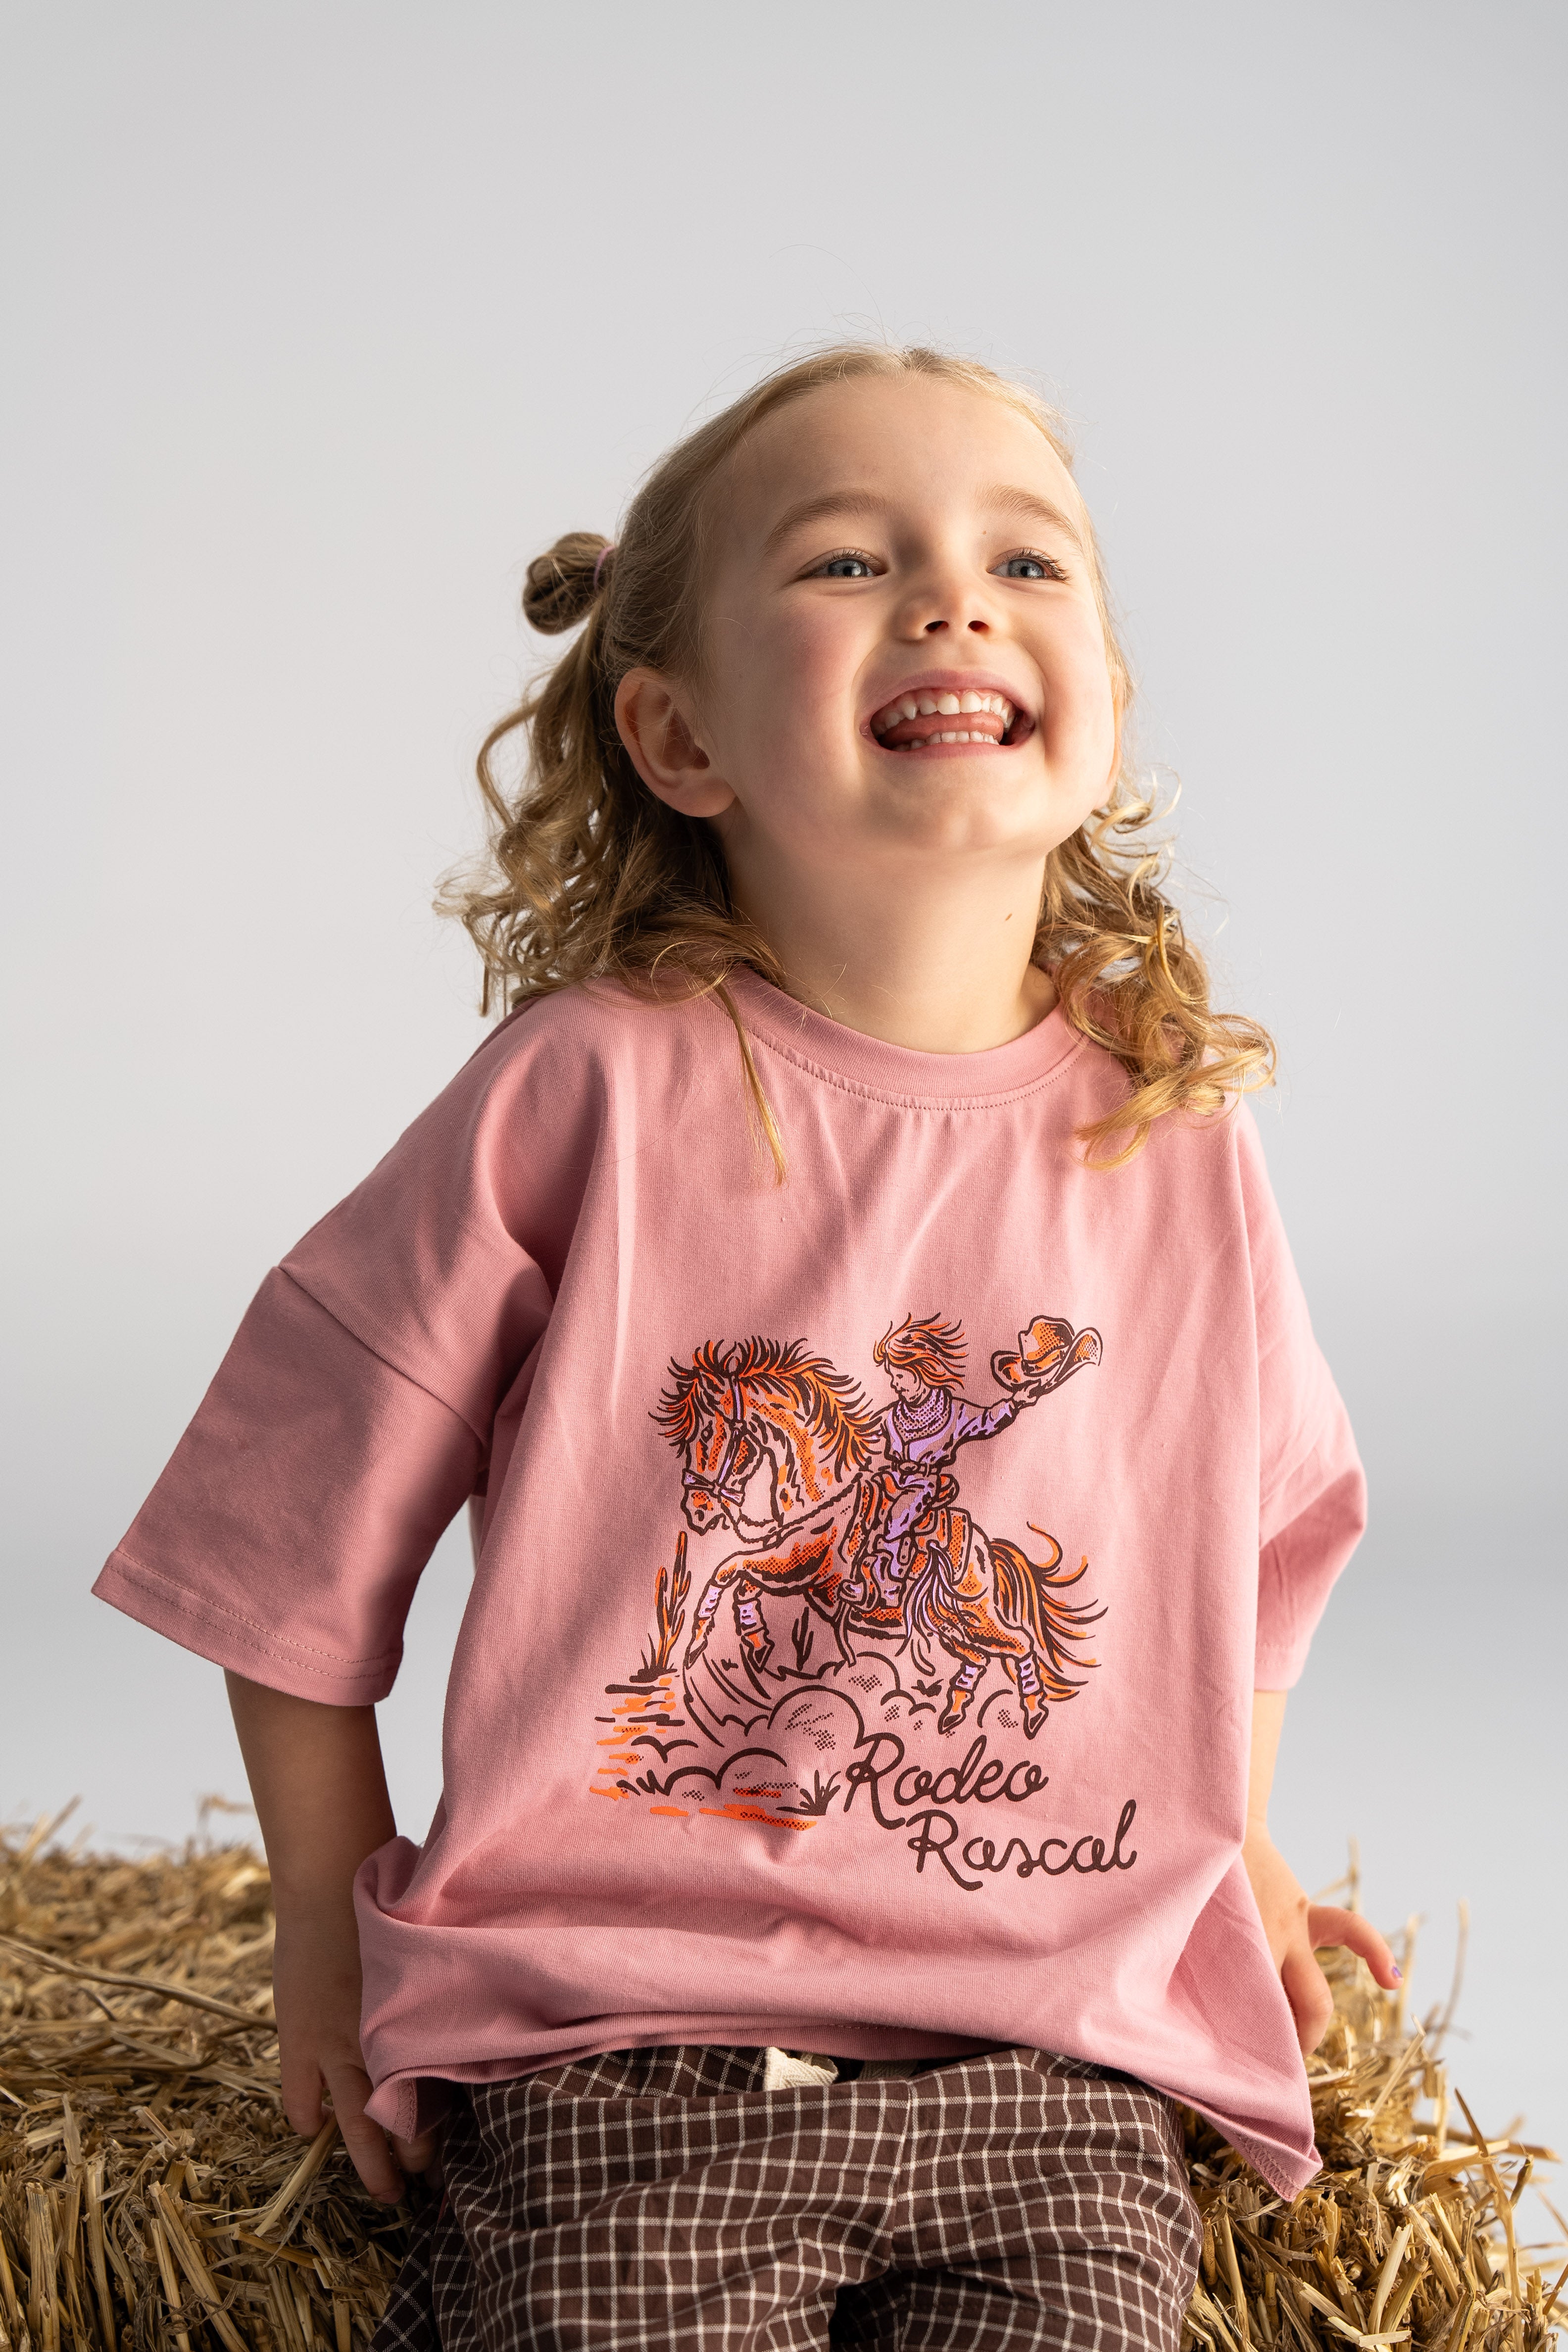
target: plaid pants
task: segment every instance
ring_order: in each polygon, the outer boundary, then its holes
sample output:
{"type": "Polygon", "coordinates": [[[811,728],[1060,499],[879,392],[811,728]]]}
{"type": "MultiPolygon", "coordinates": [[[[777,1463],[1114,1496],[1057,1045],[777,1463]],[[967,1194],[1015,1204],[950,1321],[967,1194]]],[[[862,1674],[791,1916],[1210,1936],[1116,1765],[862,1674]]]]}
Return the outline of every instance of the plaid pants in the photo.
{"type": "Polygon", "coordinates": [[[708,2045],[629,2050],[462,2092],[444,2140],[445,2196],[400,2271],[372,2352],[826,2352],[826,2347],[1006,2352],[1047,2346],[1073,2352],[1175,2352],[1199,2243],[1173,2106],[1159,2093],[1096,2066],[1016,2048],[929,2065],[908,2079],[860,2078],[766,2092],[763,2051],[708,2045]]]}

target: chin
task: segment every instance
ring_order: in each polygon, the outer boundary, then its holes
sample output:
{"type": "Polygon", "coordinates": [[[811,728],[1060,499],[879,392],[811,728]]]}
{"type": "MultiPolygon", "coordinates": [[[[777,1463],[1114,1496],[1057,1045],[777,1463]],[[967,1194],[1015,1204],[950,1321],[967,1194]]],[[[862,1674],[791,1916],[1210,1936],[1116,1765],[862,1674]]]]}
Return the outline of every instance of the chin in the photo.
{"type": "Polygon", "coordinates": [[[921,754],[921,768],[910,780],[915,788],[889,792],[884,784],[878,795],[880,831],[915,847],[949,855],[1001,852],[1043,857],[1082,823],[1074,795],[1064,811],[1062,795],[1039,776],[1011,778],[984,772],[988,754],[978,759],[938,761],[921,754]]]}

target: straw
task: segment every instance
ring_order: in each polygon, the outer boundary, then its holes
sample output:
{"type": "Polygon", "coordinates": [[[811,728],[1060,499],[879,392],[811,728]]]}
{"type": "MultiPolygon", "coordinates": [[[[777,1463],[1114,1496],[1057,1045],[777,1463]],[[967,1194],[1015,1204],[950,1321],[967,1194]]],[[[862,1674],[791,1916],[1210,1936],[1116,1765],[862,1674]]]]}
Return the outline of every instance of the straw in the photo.
{"type": "Polygon", "coordinates": [[[59,1815],[23,1835],[0,1832],[0,2352],[365,2352],[407,2240],[411,2206],[390,2210],[362,2189],[332,2121],[307,2146],[289,2130],[281,2108],[269,1991],[273,1925],[266,1865],[247,1847],[195,1845],[140,1860],[49,1850],[59,1815]]]}
{"type": "MultiPolygon", "coordinates": [[[[57,1848],[64,1813],[0,1838],[0,2352],[364,2352],[383,2311],[413,2220],[410,2203],[391,2211],[362,2189],[331,2117],[307,2146],[289,2130],[281,2109],[269,1998],[272,1923],[266,1866],[249,1848],[196,1843],[140,1861],[57,1848]]],[[[1184,2352],[1548,2352],[1568,2289],[1560,2225],[1531,2174],[1552,2152],[1508,2129],[1487,2136],[1449,2084],[1437,2051],[1451,2022],[1458,1987],[1422,2027],[1407,2028],[1401,1997],[1381,1993],[1359,1959],[1338,1950],[1322,1956],[1336,2001],[1329,2035],[1308,2068],[1323,2173],[1291,2204],[1266,2186],[1206,2124],[1185,2115],[1189,2177],[1204,2226],[1204,2266],[1184,2327],[1184,2352]],[[1522,2244],[1516,2210],[1527,2186],[1553,2222],[1548,2244],[1522,2244]],[[1468,2139],[1446,2128],[1451,2103],[1466,2119],[1468,2139]]],[[[1400,1943],[1407,1972],[1414,1929],[1400,1943]]]]}
{"type": "MultiPolygon", "coordinates": [[[[1565,2251],[1560,2238],[1528,2250],[1517,2242],[1514,2210],[1536,2165],[1556,2161],[1551,2151],[1507,2132],[1485,2137],[1436,2053],[1452,2021],[1458,1989],[1423,2027],[1406,2028],[1401,1994],[1384,1994],[1355,1956],[1339,1948],[1320,1954],[1334,1995],[1334,2016],[1323,2044],[1307,2065],[1323,2171],[1292,2204],[1269,2189],[1200,2118],[1185,2114],[1189,2174],[1205,2228],[1205,2268],[1184,2328],[1184,2346],[1215,2352],[1307,2352],[1410,2345],[1415,2352],[1545,2352],[1563,2317],[1568,2270],[1548,2285],[1565,2251]],[[1450,2095],[1465,2117],[1470,2137],[1460,2147],[1446,2131],[1450,2095]]],[[[1412,1929],[1395,1940],[1408,1977],[1412,1929]]]]}

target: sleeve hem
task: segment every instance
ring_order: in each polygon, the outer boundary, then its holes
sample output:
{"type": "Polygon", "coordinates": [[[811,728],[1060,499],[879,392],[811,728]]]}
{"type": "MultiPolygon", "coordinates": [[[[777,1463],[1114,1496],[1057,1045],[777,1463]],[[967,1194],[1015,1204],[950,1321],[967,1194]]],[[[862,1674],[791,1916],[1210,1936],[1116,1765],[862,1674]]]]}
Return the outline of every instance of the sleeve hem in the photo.
{"type": "Polygon", "coordinates": [[[122,1547],[111,1556],[92,1588],[94,1594],[127,1615],[214,1664],[292,1696],[327,1705],[359,1706],[374,1704],[390,1692],[401,1657],[401,1646],[366,1659],[346,1660],[287,1640],[262,1624],[217,1607],[162,1575],[128,1559],[122,1547]]]}
{"type": "Polygon", "coordinates": [[[1300,1679],[1305,1666],[1310,1649],[1310,1635],[1290,1643],[1258,1643],[1255,1658],[1254,1688],[1258,1690],[1283,1691],[1292,1688],[1300,1679]]]}

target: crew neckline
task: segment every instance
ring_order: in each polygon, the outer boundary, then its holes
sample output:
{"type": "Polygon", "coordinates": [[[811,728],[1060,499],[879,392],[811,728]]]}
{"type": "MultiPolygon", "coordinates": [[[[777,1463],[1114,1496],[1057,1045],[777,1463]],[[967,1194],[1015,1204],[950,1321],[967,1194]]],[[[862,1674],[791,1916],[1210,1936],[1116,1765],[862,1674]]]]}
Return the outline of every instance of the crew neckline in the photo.
{"type": "Polygon", "coordinates": [[[1083,1045],[1083,1039],[1068,1026],[1059,1003],[1031,1028],[1004,1045],[976,1052],[946,1054],[920,1051],[883,1041],[818,1013],[784,993],[746,967],[732,969],[728,982],[747,1033],[771,1050],[833,1082],[892,1102],[967,1106],[997,1104],[1055,1080],[1083,1045]]]}

